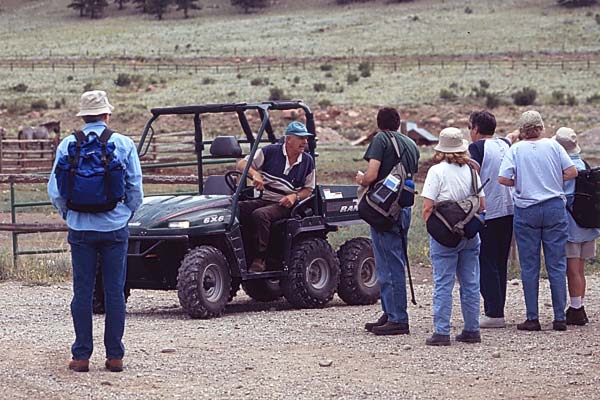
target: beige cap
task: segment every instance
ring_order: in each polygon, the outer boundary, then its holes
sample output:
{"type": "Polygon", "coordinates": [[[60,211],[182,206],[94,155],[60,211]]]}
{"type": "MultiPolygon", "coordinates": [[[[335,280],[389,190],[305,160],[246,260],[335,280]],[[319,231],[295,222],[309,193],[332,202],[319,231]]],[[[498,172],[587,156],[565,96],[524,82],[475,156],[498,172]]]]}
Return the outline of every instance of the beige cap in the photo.
{"type": "Polygon", "coordinates": [[[566,127],[560,127],[556,132],[555,136],[552,137],[566,150],[568,154],[577,154],[581,152],[581,148],[578,144],[577,135],[573,129],[566,127]]]}
{"type": "Polygon", "coordinates": [[[467,151],[468,147],[468,141],[464,139],[462,132],[460,129],[453,127],[449,127],[442,130],[439,135],[439,143],[435,146],[434,150],[445,153],[461,153],[467,151]]]}
{"type": "Polygon", "coordinates": [[[98,90],[94,90],[83,93],[80,100],[80,110],[77,114],[77,116],[92,116],[106,114],[111,114],[114,108],[108,101],[107,95],[105,91],[98,90]]]}
{"type": "Polygon", "coordinates": [[[532,110],[524,112],[521,116],[519,120],[519,128],[522,129],[537,127],[541,127],[543,130],[544,126],[543,120],[541,115],[538,111],[532,110]]]}

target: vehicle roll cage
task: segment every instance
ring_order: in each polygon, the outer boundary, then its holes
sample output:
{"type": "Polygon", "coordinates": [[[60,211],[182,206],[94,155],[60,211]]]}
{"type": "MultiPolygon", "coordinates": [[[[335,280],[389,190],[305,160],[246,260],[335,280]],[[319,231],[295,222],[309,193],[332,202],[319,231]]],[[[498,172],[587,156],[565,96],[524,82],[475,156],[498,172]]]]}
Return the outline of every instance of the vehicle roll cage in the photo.
{"type": "MultiPolygon", "coordinates": [[[[252,160],[261,143],[273,143],[277,141],[269,117],[269,111],[273,110],[278,111],[302,109],[305,114],[307,131],[314,135],[308,138],[308,151],[315,160],[316,134],[314,116],[309,107],[300,100],[276,101],[254,103],[236,103],[214,104],[156,108],[151,109],[152,116],[146,124],[137,147],[139,157],[143,157],[147,153],[155,133],[152,125],[161,115],[194,115],[194,147],[197,159],[198,187],[199,194],[203,192],[203,151],[206,145],[210,145],[213,141],[203,141],[202,114],[236,113],[246,139],[238,139],[238,143],[249,143],[251,147],[249,155],[252,160]],[[261,121],[258,131],[254,135],[245,111],[258,111],[261,121]],[[268,140],[263,140],[263,135],[266,130],[268,140]]],[[[238,185],[232,201],[232,210],[236,210],[239,196],[243,185],[238,185]]],[[[240,181],[245,183],[251,163],[247,163],[241,176],[240,181]]],[[[232,213],[232,218],[229,225],[233,223],[235,213],[232,213]]]]}

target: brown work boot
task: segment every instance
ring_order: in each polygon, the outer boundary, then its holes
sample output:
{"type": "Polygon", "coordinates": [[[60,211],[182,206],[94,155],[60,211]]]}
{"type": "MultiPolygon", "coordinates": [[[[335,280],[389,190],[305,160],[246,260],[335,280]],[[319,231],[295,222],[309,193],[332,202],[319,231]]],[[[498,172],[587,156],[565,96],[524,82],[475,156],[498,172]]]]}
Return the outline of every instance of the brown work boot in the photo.
{"type": "Polygon", "coordinates": [[[257,258],[255,259],[254,259],[249,269],[249,272],[257,273],[264,272],[266,269],[266,263],[264,259],[257,258]]]}
{"type": "Polygon", "coordinates": [[[384,324],[388,321],[388,317],[384,312],[376,322],[365,323],[365,329],[371,333],[374,327],[385,325],[384,324]]]}
{"type": "Polygon", "coordinates": [[[123,371],[123,363],[122,359],[107,359],[105,363],[105,368],[112,372],[119,372],[123,371]]]}
{"type": "Polygon", "coordinates": [[[531,331],[539,331],[541,330],[541,326],[538,319],[532,320],[527,319],[527,320],[522,323],[516,325],[518,330],[531,331]]]}
{"type": "Polygon", "coordinates": [[[74,359],[72,359],[69,364],[68,368],[76,372],[88,372],[89,370],[89,360],[85,359],[80,360],[74,359]]]}

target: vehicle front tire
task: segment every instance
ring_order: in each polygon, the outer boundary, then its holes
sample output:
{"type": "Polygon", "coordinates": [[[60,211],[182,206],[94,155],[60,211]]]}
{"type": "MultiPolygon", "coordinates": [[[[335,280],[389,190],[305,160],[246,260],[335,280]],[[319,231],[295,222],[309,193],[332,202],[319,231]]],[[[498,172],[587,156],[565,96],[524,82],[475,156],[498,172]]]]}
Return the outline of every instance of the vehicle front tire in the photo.
{"type": "Polygon", "coordinates": [[[320,238],[313,238],[300,241],[292,247],[291,261],[288,270],[288,276],[280,281],[284,297],[296,308],[315,308],[323,306],[333,299],[339,280],[339,262],[335,253],[327,241],[320,238]]]}
{"type": "Polygon", "coordinates": [[[177,287],[179,300],[182,307],[192,318],[200,318],[205,319],[220,316],[228,302],[231,291],[231,276],[226,258],[220,250],[211,246],[199,246],[189,251],[184,257],[178,272],[177,287]]]}
{"type": "Polygon", "coordinates": [[[366,238],[354,238],[344,243],[340,248],[337,253],[340,263],[341,274],[338,289],[338,296],[346,303],[350,305],[362,305],[373,304],[377,302],[380,296],[380,291],[377,279],[374,257],[371,240],[366,238]]]}
{"type": "Polygon", "coordinates": [[[282,297],[283,295],[279,280],[269,279],[262,280],[251,280],[242,282],[242,287],[248,296],[257,301],[264,302],[268,302],[276,300],[282,297]]]}

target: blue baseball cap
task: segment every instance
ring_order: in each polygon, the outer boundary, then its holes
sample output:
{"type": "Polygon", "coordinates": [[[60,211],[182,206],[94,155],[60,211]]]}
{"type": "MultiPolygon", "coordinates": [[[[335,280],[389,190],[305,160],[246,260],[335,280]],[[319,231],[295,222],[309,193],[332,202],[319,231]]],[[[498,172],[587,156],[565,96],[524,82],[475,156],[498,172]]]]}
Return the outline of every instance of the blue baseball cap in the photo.
{"type": "Polygon", "coordinates": [[[293,135],[302,137],[313,136],[313,134],[309,132],[308,132],[306,127],[303,123],[296,121],[294,121],[289,124],[285,131],[285,135],[293,135]]]}

